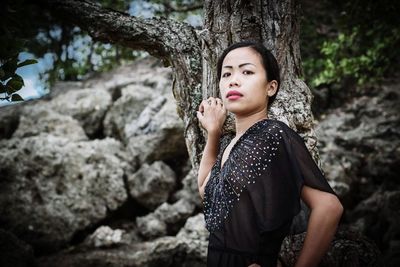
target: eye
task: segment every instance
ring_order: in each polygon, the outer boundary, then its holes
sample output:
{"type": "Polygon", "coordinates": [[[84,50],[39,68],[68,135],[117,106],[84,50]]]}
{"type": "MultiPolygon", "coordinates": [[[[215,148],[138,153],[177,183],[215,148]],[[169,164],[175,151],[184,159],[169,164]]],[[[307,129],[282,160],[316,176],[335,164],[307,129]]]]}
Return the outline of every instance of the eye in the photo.
{"type": "Polygon", "coordinates": [[[230,75],[230,73],[228,72],[226,72],[222,74],[222,77],[229,77],[230,75]]]}
{"type": "Polygon", "coordinates": [[[246,70],[242,72],[244,73],[242,74],[249,75],[254,74],[254,72],[247,70],[246,70]]]}

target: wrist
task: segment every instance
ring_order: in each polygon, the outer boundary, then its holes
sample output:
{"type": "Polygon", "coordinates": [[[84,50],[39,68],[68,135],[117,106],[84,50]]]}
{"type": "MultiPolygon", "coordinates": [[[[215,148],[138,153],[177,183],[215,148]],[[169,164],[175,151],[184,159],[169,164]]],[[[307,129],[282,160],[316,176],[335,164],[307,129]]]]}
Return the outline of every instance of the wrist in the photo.
{"type": "Polygon", "coordinates": [[[209,139],[213,139],[218,138],[219,140],[219,138],[222,134],[222,130],[220,129],[215,129],[207,131],[207,138],[209,139]]]}

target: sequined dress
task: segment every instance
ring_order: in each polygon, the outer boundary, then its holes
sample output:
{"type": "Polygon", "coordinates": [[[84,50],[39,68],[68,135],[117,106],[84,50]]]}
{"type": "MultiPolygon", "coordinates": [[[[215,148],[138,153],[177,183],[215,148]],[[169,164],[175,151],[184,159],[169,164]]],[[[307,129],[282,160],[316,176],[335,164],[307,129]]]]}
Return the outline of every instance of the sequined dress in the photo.
{"type": "Polygon", "coordinates": [[[215,163],[212,168],[210,178],[206,186],[203,203],[206,227],[210,233],[207,260],[207,267],[246,267],[254,263],[258,264],[263,267],[275,267],[280,248],[283,240],[289,233],[293,218],[300,210],[300,194],[302,186],[306,185],[327,192],[335,194],[329,185],[307,149],[301,136],[284,123],[274,119],[265,119],[255,123],[238,139],[232,148],[227,159],[221,168],[222,155],[229,142],[222,143],[215,163]]]}

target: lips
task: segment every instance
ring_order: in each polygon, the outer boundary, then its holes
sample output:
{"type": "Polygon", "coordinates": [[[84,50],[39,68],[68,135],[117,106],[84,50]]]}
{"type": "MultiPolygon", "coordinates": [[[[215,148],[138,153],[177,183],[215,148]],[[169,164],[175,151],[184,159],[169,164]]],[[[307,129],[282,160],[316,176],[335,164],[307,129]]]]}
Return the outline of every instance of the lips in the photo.
{"type": "Polygon", "coordinates": [[[243,96],[239,91],[233,90],[231,90],[227,92],[226,97],[226,98],[230,100],[234,100],[239,98],[243,96]]]}

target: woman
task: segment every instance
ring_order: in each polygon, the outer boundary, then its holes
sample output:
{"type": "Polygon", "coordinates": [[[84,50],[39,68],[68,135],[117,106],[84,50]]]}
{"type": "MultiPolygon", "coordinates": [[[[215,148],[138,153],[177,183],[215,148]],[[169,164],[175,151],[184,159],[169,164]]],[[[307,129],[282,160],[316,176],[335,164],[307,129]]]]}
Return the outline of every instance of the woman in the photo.
{"type": "Polygon", "coordinates": [[[343,207],[312,158],[301,137],[283,122],[268,118],[268,108],[278,92],[280,79],[278,66],[275,57],[262,45],[248,40],[230,46],[221,55],[217,66],[221,99],[211,97],[200,104],[197,116],[202,126],[207,132],[207,141],[199,168],[198,181],[199,192],[204,201],[204,211],[207,228],[210,232],[207,261],[207,266],[254,267],[279,266],[278,255],[283,239],[289,232],[293,218],[300,210],[300,197],[311,209],[305,241],[295,266],[316,266],[326,252],[333,237],[343,211],[343,207]],[[219,144],[223,124],[228,110],[235,115],[236,135],[230,142],[219,144]]]}

